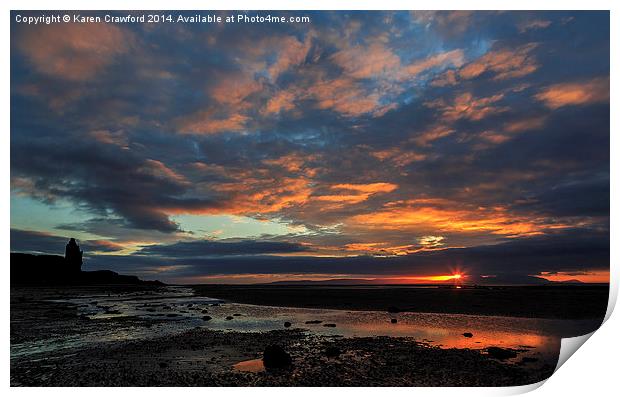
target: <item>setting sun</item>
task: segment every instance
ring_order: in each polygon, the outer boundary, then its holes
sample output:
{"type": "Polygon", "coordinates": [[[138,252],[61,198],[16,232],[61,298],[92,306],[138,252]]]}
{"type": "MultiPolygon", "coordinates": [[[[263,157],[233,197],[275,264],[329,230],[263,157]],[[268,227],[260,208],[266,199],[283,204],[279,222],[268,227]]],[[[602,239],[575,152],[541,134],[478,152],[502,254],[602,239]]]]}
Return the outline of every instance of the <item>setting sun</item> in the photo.
{"type": "Polygon", "coordinates": [[[465,276],[458,274],[452,274],[450,275],[445,275],[427,276],[407,277],[403,279],[410,280],[421,281],[434,282],[438,282],[454,280],[458,280],[465,276]]]}

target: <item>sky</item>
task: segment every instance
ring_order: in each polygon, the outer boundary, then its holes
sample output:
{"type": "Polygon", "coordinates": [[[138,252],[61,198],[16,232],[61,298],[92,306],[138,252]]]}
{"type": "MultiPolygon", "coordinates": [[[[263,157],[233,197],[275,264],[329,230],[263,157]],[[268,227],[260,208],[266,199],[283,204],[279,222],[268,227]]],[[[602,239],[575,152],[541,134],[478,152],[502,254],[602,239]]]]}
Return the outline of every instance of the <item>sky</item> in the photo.
{"type": "MultiPolygon", "coordinates": [[[[30,25],[17,22],[17,16],[41,16],[41,12],[14,12],[11,27],[11,252],[63,254],[68,237],[76,237],[84,250],[84,270],[106,269],[174,283],[244,283],[342,278],[429,281],[443,275],[461,274],[471,282],[526,283],[544,280],[559,281],[607,282],[609,275],[610,73],[609,12],[343,12],[269,12],[277,16],[310,16],[308,23],[167,23],[157,24],[63,23],[30,25]]],[[[173,12],[171,16],[193,16],[195,12],[173,12]]],[[[95,16],[120,13],[83,12],[95,16]]],[[[240,12],[219,12],[224,18],[240,12]]]]}

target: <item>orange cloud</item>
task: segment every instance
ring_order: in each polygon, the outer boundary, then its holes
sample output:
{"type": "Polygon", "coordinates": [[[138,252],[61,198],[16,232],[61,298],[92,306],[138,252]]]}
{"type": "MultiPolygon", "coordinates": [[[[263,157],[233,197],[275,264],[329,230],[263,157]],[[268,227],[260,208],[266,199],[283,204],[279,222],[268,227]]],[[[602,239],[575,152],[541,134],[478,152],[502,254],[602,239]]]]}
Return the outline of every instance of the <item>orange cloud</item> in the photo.
{"type": "Polygon", "coordinates": [[[380,43],[374,43],[367,47],[357,46],[340,51],[331,56],[331,60],[343,69],[348,76],[360,79],[369,78],[393,73],[400,68],[400,58],[390,50],[380,43]]]}
{"type": "Polygon", "coordinates": [[[387,193],[393,191],[399,186],[391,183],[371,183],[369,184],[338,184],[330,186],[330,189],[347,191],[353,193],[329,195],[314,196],[315,200],[347,204],[354,204],[365,201],[372,195],[379,193],[387,193]]]}
{"type": "Polygon", "coordinates": [[[423,236],[418,239],[418,242],[422,247],[427,248],[437,248],[443,246],[444,244],[443,242],[445,238],[442,236],[438,236],[426,235],[428,236],[423,236]]]}
{"type": "Polygon", "coordinates": [[[106,130],[96,130],[89,133],[90,136],[97,141],[104,144],[114,145],[118,146],[122,148],[128,148],[128,140],[124,132],[119,130],[119,131],[114,132],[106,130]]]}
{"type": "Polygon", "coordinates": [[[26,57],[38,72],[70,80],[80,81],[89,79],[102,72],[106,67],[115,62],[119,55],[126,54],[135,42],[133,35],[128,31],[111,24],[98,23],[90,24],[67,23],[69,24],[60,24],[29,26],[23,29],[18,36],[17,47],[26,57]]]}
{"type": "Polygon", "coordinates": [[[531,53],[538,45],[534,43],[530,43],[519,47],[515,49],[501,49],[491,51],[460,69],[459,73],[459,77],[463,79],[472,79],[488,72],[493,74],[493,80],[500,80],[521,77],[531,73],[538,69],[538,65],[531,53]]]}
{"type": "Polygon", "coordinates": [[[413,77],[429,69],[449,64],[460,68],[464,62],[464,51],[458,49],[431,56],[425,59],[411,64],[404,68],[404,73],[406,76],[413,77]]]}
{"type": "Polygon", "coordinates": [[[515,133],[542,128],[544,126],[547,119],[545,116],[540,116],[538,117],[532,117],[520,120],[516,120],[506,123],[503,128],[504,131],[510,133],[515,133]]]}
{"type": "Polygon", "coordinates": [[[291,36],[279,37],[273,39],[274,43],[268,40],[270,47],[276,49],[278,52],[278,56],[275,62],[268,68],[268,73],[274,81],[280,74],[294,66],[301,64],[305,59],[311,47],[313,36],[312,34],[308,34],[303,43],[291,36]]]}
{"type": "Polygon", "coordinates": [[[146,159],[143,166],[139,170],[141,173],[151,175],[158,178],[171,180],[178,183],[185,184],[189,184],[189,181],[182,175],[176,172],[167,166],[163,162],[156,160],[150,159],[146,159]]]}
{"type": "Polygon", "coordinates": [[[452,86],[457,84],[457,74],[458,73],[453,70],[448,70],[434,79],[431,83],[432,86],[441,87],[448,86],[452,86]]]}
{"type": "Polygon", "coordinates": [[[550,223],[545,219],[531,218],[510,213],[503,207],[485,208],[465,208],[458,203],[440,199],[418,199],[388,203],[382,208],[375,212],[353,216],[347,221],[351,225],[360,228],[412,231],[419,230],[434,230],[444,232],[484,232],[514,237],[541,234],[546,230],[567,227],[567,225],[550,223]]]}
{"type": "Polygon", "coordinates": [[[214,134],[224,132],[238,132],[243,130],[248,117],[241,114],[233,114],[222,118],[216,114],[214,110],[209,110],[205,111],[201,111],[185,117],[178,120],[178,132],[186,134],[214,134]]]}
{"type": "Polygon", "coordinates": [[[610,84],[609,75],[583,82],[569,83],[562,83],[553,85],[545,88],[535,95],[536,99],[545,103],[546,106],[552,109],[557,109],[564,106],[585,105],[608,102],[610,95],[610,84]]]}
{"type": "Polygon", "coordinates": [[[424,103],[427,107],[436,108],[442,112],[443,119],[452,122],[461,119],[468,119],[474,121],[480,120],[490,115],[501,113],[507,111],[508,107],[502,107],[493,105],[503,99],[504,94],[498,94],[488,97],[478,98],[474,98],[471,93],[464,93],[453,99],[452,103],[448,103],[442,99],[424,103]]]}
{"type": "Polygon", "coordinates": [[[337,184],[330,187],[332,189],[338,189],[351,190],[366,193],[372,194],[382,192],[390,192],[398,188],[398,185],[390,183],[378,182],[380,183],[360,184],[337,184]]]}
{"type": "Polygon", "coordinates": [[[304,177],[285,177],[281,178],[249,178],[244,181],[214,185],[213,188],[218,192],[226,194],[230,197],[223,207],[215,210],[208,209],[205,213],[226,213],[236,215],[249,215],[273,213],[289,207],[303,205],[308,201],[313,191],[310,181],[304,177]]]}
{"type": "Polygon", "coordinates": [[[403,80],[412,78],[427,70],[437,67],[449,65],[460,67],[464,61],[464,52],[459,49],[436,54],[432,55],[427,58],[415,61],[408,65],[402,65],[400,58],[383,44],[379,42],[375,42],[366,47],[362,46],[357,46],[339,51],[331,57],[332,61],[342,68],[349,77],[357,79],[380,78],[384,78],[390,80],[403,80]]]}
{"type": "Polygon", "coordinates": [[[347,244],[343,247],[345,251],[349,251],[367,255],[369,254],[376,255],[398,256],[405,255],[418,251],[414,245],[407,245],[395,246],[385,242],[372,242],[370,243],[355,243],[347,244]]]}
{"type": "MultiPolygon", "coordinates": [[[[490,131],[484,131],[480,133],[479,132],[478,137],[490,143],[495,144],[501,144],[508,141],[512,139],[511,135],[507,135],[490,131]]],[[[488,146],[484,147],[481,148],[487,148],[488,146]]]]}
{"type": "Polygon", "coordinates": [[[380,97],[378,93],[368,93],[357,84],[354,80],[347,78],[337,78],[339,79],[321,81],[310,87],[307,92],[309,96],[314,98],[317,102],[317,107],[321,109],[332,109],[346,116],[357,116],[374,111],[382,107],[379,103],[380,97]]]}
{"type": "Polygon", "coordinates": [[[452,134],[455,131],[447,126],[439,125],[432,128],[413,138],[412,140],[416,143],[421,146],[428,146],[432,142],[436,140],[452,134]]]}
{"type": "Polygon", "coordinates": [[[305,176],[313,177],[316,173],[318,169],[308,167],[306,163],[317,160],[317,155],[308,155],[296,153],[289,153],[289,154],[273,159],[265,159],[262,163],[269,166],[276,166],[293,173],[303,172],[305,176]]]}
{"type": "Polygon", "coordinates": [[[405,150],[398,148],[394,148],[386,150],[373,152],[371,155],[382,161],[389,160],[395,165],[399,167],[403,167],[411,163],[425,160],[428,157],[424,154],[420,154],[410,150],[405,150]]]}
{"type": "Polygon", "coordinates": [[[293,101],[297,98],[293,92],[285,91],[280,91],[268,101],[265,107],[262,111],[263,114],[277,114],[283,111],[289,111],[295,108],[293,101]]]}
{"type": "Polygon", "coordinates": [[[221,104],[239,106],[248,96],[261,90],[263,86],[252,77],[242,73],[237,73],[226,76],[219,77],[219,83],[210,89],[209,93],[211,97],[221,104]]]}
{"type": "MultiPolygon", "coordinates": [[[[504,143],[512,139],[518,134],[526,131],[535,130],[543,128],[547,120],[547,116],[537,116],[508,122],[504,124],[500,132],[492,131],[484,131],[477,134],[477,137],[490,144],[495,145],[504,143]]],[[[476,149],[486,149],[490,146],[484,144],[473,147],[476,149]]]]}

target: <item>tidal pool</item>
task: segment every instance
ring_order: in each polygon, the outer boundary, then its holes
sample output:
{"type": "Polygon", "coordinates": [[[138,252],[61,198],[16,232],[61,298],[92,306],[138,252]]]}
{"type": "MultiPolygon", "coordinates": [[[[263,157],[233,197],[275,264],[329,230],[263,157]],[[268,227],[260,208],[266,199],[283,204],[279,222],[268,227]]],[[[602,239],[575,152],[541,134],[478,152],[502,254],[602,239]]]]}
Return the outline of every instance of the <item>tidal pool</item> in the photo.
{"type": "MultiPolygon", "coordinates": [[[[359,337],[378,336],[409,337],[418,341],[443,348],[453,348],[484,349],[492,346],[513,349],[520,353],[518,359],[527,356],[528,361],[554,362],[557,358],[562,337],[566,335],[578,335],[592,328],[592,320],[562,320],[454,314],[414,313],[391,313],[375,311],[354,311],[276,307],[229,303],[217,299],[195,296],[191,288],[183,287],[167,287],[161,292],[140,292],[111,295],[90,295],[77,298],[56,301],[75,305],[79,315],[94,319],[107,319],[128,317],[157,320],[152,326],[114,327],[95,332],[70,335],[54,339],[11,345],[11,357],[54,352],[60,354],[63,349],[92,345],[94,341],[103,343],[124,340],[142,339],[176,333],[197,327],[226,331],[255,332],[284,329],[284,322],[291,322],[290,329],[301,328],[312,334],[334,337],[359,337]]],[[[239,363],[239,370],[251,370],[256,361],[239,363]]]]}

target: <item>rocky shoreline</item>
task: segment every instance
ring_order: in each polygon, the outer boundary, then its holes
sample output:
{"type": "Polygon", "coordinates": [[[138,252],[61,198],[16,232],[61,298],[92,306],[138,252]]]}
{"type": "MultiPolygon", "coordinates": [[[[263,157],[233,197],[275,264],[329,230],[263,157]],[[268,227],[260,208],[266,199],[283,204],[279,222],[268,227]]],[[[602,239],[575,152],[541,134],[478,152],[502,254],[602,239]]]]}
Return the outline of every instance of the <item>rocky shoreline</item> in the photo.
{"type": "Polygon", "coordinates": [[[534,383],[549,377],[553,371],[552,366],[530,367],[525,365],[504,363],[489,357],[485,352],[465,349],[443,349],[405,338],[376,337],[366,338],[332,338],[309,335],[297,329],[256,333],[244,333],[195,329],[173,336],[146,340],[111,343],[77,351],[65,351],[60,355],[45,358],[45,366],[33,357],[24,360],[16,359],[11,361],[11,385],[16,386],[504,386],[534,383]],[[285,368],[269,369],[256,372],[245,372],[234,369],[233,364],[246,360],[261,358],[266,347],[275,344],[281,347],[292,356],[292,365],[285,368]]]}
{"type": "MultiPolygon", "coordinates": [[[[162,291],[154,287],[107,286],[64,289],[50,288],[11,288],[11,386],[504,386],[534,383],[549,377],[555,369],[552,362],[538,361],[524,353],[515,359],[516,351],[498,348],[444,348],[408,337],[343,337],[337,334],[325,335],[299,328],[302,324],[282,323],[282,330],[255,332],[227,331],[198,327],[159,336],[125,337],[164,326],[175,318],[166,316],[144,318],[129,315],[105,318],[91,318],[80,313],[79,306],[64,302],[61,298],[99,296],[113,299],[138,292],[143,299],[162,291]],[[93,336],[87,345],[72,345],[71,340],[77,335],[99,335],[107,332],[121,336],[117,339],[102,341],[93,336]],[[269,349],[276,352],[275,359],[262,360],[269,349]],[[55,341],[61,341],[63,345],[47,349],[55,341]],[[268,362],[284,363],[281,368],[268,362]]],[[[212,304],[208,312],[222,317],[229,306],[212,304]]],[[[203,308],[186,304],[174,310],[204,312],[203,308]]],[[[241,318],[231,312],[230,318],[241,318]]]]}

